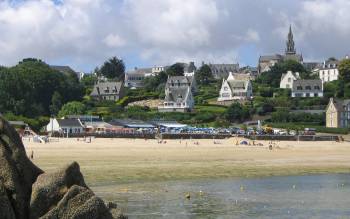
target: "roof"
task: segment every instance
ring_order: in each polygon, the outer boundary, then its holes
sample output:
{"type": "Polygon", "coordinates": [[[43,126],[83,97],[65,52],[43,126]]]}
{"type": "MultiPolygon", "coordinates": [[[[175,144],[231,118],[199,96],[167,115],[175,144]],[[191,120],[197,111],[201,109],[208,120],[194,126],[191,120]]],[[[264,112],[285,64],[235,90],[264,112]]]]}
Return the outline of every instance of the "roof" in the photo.
{"type": "Polygon", "coordinates": [[[184,128],[188,126],[189,125],[183,124],[181,124],[177,122],[157,121],[158,122],[153,122],[153,124],[154,124],[161,127],[170,128],[184,128]]]}
{"type": "Polygon", "coordinates": [[[281,77],[281,82],[285,77],[286,75],[291,74],[292,74],[295,79],[300,79],[300,77],[299,72],[297,72],[287,71],[287,73],[283,73],[281,77]]]}
{"type": "Polygon", "coordinates": [[[123,83],[124,82],[99,82],[99,83],[95,85],[91,94],[91,96],[109,95],[112,94],[119,94],[120,90],[122,89],[123,83]]]}
{"type": "Polygon", "coordinates": [[[176,82],[180,81],[178,82],[182,83],[190,83],[192,82],[194,78],[191,76],[171,76],[169,77],[168,78],[167,83],[176,82]]]}
{"type": "Polygon", "coordinates": [[[166,93],[165,101],[170,102],[183,102],[185,101],[187,96],[190,91],[189,87],[180,87],[172,88],[172,87],[167,89],[169,90],[166,93]]]}
{"type": "Polygon", "coordinates": [[[283,55],[277,54],[273,55],[266,55],[260,56],[259,60],[260,62],[265,61],[277,60],[281,60],[283,59],[283,55]]]}
{"type": "Polygon", "coordinates": [[[350,104],[350,99],[344,99],[344,100],[333,98],[331,98],[331,100],[333,99],[333,102],[335,106],[338,111],[343,111],[344,107],[345,106],[350,104]]]}
{"type": "Polygon", "coordinates": [[[249,82],[250,81],[242,80],[230,80],[228,81],[227,81],[232,91],[235,90],[241,89],[242,90],[246,90],[247,86],[249,82]]]}
{"type": "Polygon", "coordinates": [[[114,126],[110,124],[102,121],[93,121],[91,122],[86,122],[85,126],[86,125],[88,127],[98,127],[111,128],[114,126]]]}
{"type": "Polygon", "coordinates": [[[233,76],[235,80],[241,80],[241,81],[245,80],[249,80],[251,79],[251,75],[250,74],[240,73],[234,73],[233,76]]]}
{"type": "Polygon", "coordinates": [[[59,125],[59,126],[64,127],[82,127],[82,126],[79,120],[77,119],[57,119],[57,121],[59,125]]]}
{"type": "Polygon", "coordinates": [[[128,128],[155,128],[155,126],[149,123],[147,123],[143,121],[139,120],[123,119],[115,119],[111,121],[108,123],[114,126],[122,126],[128,128]]]}
{"type": "Polygon", "coordinates": [[[136,69],[126,72],[126,75],[143,75],[148,73],[152,73],[152,68],[136,68],[136,69]]]}
{"type": "Polygon", "coordinates": [[[209,64],[208,66],[210,67],[213,72],[213,70],[220,71],[230,72],[235,72],[239,70],[239,64],[209,64]]]}
{"type": "Polygon", "coordinates": [[[308,80],[304,80],[298,79],[300,80],[295,80],[293,83],[293,87],[292,89],[295,93],[295,91],[302,92],[306,91],[307,92],[318,92],[323,90],[322,81],[323,80],[317,79],[308,80]],[[311,89],[306,89],[307,86],[310,86],[311,89]],[[317,85],[319,88],[320,89],[316,89],[317,85]],[[298,87],[300,87],[302,88],[298,90],[298,87]]]}
{"type": "Polygon", "coordinates": [[[87,115],[69,115],[64,118],[69,119],[79,119],[82,123],[89,122],[101,122],[102,120],[99,116],[87,115]]]}
{"type": "Polygon", "coordinates": [[[196,65],[195,67],[194,62],[191,62],[187,63],[177,63],[182,65],[184,69],[184,73],[190,73],[196,71],[196,65]]]}

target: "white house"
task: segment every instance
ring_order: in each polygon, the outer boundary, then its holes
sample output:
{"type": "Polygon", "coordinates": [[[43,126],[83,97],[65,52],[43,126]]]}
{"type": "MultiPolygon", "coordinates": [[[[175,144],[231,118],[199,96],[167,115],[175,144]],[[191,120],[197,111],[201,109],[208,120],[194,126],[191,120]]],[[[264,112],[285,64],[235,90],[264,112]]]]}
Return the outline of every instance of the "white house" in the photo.
{"type": "Polygon", "coordinates": [[[292,92],[291,96],[294,97],[323,97],[323,84],[321,80],[319,79],[314,79],[310,80],[297,80],[293,81],[292,92]]]}
{"type": "Polygon", "coordinates": [[[294,73],[291,71],[287,71],[287,73],[283,74],[282,75],[280,83],[280,88],[286,88],[291,89],[293,85],[293,81],[301,78],[300,77],[300,76],[298,72],[294,73]]]}
{"type": "Polygon", "coordinates": [[[158,108],[159,112],[191,112],[194,106],[194,100],[190,85],[186,87],[174,87],[166,88],[165,93],[165,97],[164,101],[158,108]]]}
{"type": "Polygon", "coordinates": [[[339,61],[335,60],[327,60],[329,61],[325,61],[322,66],[319,70],[319,77],[322,81],[323,83],[326,82],[330,82],[336,80],[338,80],[339,76],[339,72],[338,67],[339,61]]]}
{"type": "Polygon", "coordinates": [[[61,133],[64,134],[69,134],[84,133],[84,128],[80,120],[76,119],[59,119],[53,118],[55,119],[50,119],[50,121],[48,125],[46,127],[46,131],[50,133],[55,132],[61,133]]]}
{"type": "Polygon", "coordinates": [[[242,100],[247,100],[252,98],[253,96],[252,85],[250,80],[235,80],[234,76],[233,76],[232,72],[230,72],[228,78],[225,80],[224,78],[223,80],[218,100],[219,102],[223,101],[242,100]]]}

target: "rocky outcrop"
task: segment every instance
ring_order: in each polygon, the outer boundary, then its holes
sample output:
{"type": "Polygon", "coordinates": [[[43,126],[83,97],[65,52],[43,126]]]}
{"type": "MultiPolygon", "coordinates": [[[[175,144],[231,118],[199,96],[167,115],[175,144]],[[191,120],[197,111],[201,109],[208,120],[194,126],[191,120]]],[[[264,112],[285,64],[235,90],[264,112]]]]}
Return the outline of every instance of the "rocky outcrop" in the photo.
{"type": "Polygon", "coordinates": [[[114,203],[106,206],[102,199],[95,196],[85,183],[78,164],[74,162],[66,167],[54,173],[45,173],[37,167],[27,158],[24,146],[20,138],[14,128],[5,120],[0,115],[0,219],[87,219],[108,219],[119,218],[123,219],[128,218],[120,214],[114,203]]]}
{"type": "Polygon", "coordinates": [[[54,219],[58,218],[63,219],[87,219],[85,218],[94,219],[113,219],[112,215],[109,210],[101,199],[95,196],[93,192],[87,188],[74,185],[68,191],[61,200],[56,207],[51,210],[46,214],[39,219],[54,219]]]}
{"type": "Polygon", "coordinates": [[[32,186],[39,174],[44,172],[34,165],[27,157],[22,141],[16,131],[7,121],[0,117],[0,180],[2,181],[3,185],[16,217],[16,219],[27,219],[29,214],[29,208],[32,186]]]}
{"type": "Polygon", "coordinates": [[[3,219],[16,219],[15,214],[11,205],[11,203],[7,196],[6,190],[2,182],[0,180],[0,218],[3,219]]]}
{"type": "Polygon", "coordinates": [[[33,189],[31,198],[30,209],[30,218],[34,219],[38,218],[42,216],[51,209],[58,204],[58,203],[72,186],[76,185],[81,186],[87,188],[83,176],[80,171],[79,164],[75,162],[70,165],[55,173],[48,173],[41,174],[33,185],[33,189]]]}

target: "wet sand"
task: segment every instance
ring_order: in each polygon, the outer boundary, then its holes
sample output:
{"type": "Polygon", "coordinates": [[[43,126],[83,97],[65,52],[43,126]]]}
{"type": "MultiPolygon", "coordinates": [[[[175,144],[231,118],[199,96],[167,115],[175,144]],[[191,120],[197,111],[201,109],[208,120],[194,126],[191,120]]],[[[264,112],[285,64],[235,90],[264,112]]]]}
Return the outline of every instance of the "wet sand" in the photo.
{"type": "Polygon", "coordinates": [[[346,142],[341,143],[333,142],[276,142],[272,151],[268,149],[269,143],[265,141],[258,141],[254,143],[261,143],[265,146],[250,146],[236,145],[237,141],[242,141],[242,139],[231,138],[224,140],[216,140],[216,144],[211,140],[168,140],[160,145],[157,140],[129,139],[93,139],[90,144],[76,139],[61,139],[57,142],[52,142],[45,144],[31,142],[23,140],[29,156],[34,151],[34,158],[33,162],[46,171],[52,171],[73,161],[78,161],[88,184],[93,185],[102,185],[106,183],[121,183],[147,182],[169,180],[200,179],[234,177],[254,177],[278,175],[294,175],[324,173],[348,173],[350,169],[350,143],[346,142]],[[195,142],[199,142],[198,146],[195,142]]]}

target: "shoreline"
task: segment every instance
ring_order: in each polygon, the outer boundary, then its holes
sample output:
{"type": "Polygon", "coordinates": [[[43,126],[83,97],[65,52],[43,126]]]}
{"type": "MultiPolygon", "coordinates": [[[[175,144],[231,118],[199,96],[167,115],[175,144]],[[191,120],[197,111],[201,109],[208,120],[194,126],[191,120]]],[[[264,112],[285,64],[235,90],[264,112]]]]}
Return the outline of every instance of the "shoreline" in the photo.
{"type": "Polygon", "coordinates": [[[58,142],[43,144],[24,141],[27,153],[35,152],[33,162],[48,172],[73,161],[79,162],[82,171],[89,185],[94,186],[113,183],[118,184],[124,184],[148,182],[206,179],[235,178],[248,178],[276,176],[308,175],[338,173],[350,173],[350,143],[346,142],[339,143],[335,142],[276,142],[273,151],[268,150],[268,141],[255,141],[265,146],[236,146],[235,142],[243,139],[232,138],[223,140],[216,140],[216,144],[211,140],[181,140],[167,140],[167,144],[158,144],[156,140],[124,139],[94,139],[91,144],[73,139],[62,139],[58,142]]]}

